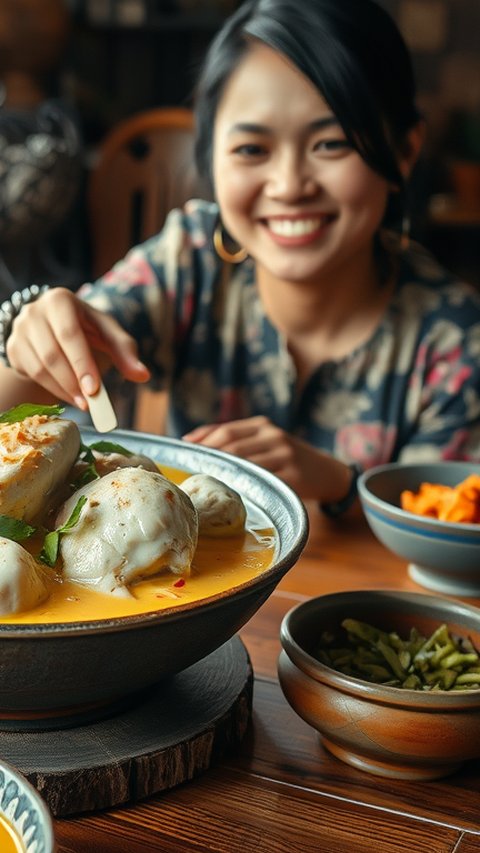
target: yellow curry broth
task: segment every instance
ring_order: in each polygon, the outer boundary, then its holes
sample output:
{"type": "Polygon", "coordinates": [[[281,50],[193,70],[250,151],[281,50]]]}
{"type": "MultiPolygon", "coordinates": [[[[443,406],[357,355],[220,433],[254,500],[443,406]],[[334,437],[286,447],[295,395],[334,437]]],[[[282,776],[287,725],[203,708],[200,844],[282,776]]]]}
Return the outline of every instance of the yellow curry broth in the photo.
{"type": "Polygon", "coordinates": [[[14,829],[6,819],[0,814],[0,849],[1,853],[24,853],[25,848],[18,835],[14,829]]]}
{"type": "MultiPolygon", "coordinates": [[[[164,572],[130,587],[131,598],[103,594],[76,583],[62,580],[59,574],[47,569],[47,581],[50,593],[48,599],[37,607],[25,613],[1,617],[1,623],[30,624],[87,621],[120,617],[169,608],[200,600],[240,585],[264,572],[272,563],[275,545],[275,536],[273,528],[258,529],[248,529],[240,536],[216,539],[200,536],[189,576],[181,577],[168,572],[164,572]]],[[[161,466],[162,473],[177,484],[187,477],[188,473],[161,466]]],[[[38,553],[38,548],[32,546],[32,551],[38,553]]]]}

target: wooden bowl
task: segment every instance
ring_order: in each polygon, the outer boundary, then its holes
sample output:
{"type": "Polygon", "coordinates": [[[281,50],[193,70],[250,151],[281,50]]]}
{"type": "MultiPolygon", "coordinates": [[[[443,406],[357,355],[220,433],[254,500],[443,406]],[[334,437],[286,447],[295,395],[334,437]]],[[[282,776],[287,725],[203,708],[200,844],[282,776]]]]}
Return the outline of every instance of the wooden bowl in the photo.
{"type": "MultiPolygon", "coordinates": [[[[192,665],[225,643],[247,622],[269,596],[282,577],[299,557],[308,537],[308,520],[304,506],[294,492],[275,476],[257,466],[230,455],[177,440],[117,430],[112,439],[133,451],[151,456],[161,464],[192,472],[208,473],[222,480],[240,493],[251,516],[260,514],[277,531],[277,545],[272,565],[260,575],[229,590],[199,601],[145,614],[68,624],[0,624],[0,729],[19,729],[42,730],[74,725],[112,712],[135,694],[192,665]]],[[[87,444],[103,437],[87,428],[80,431],[87,444]]]]}
{"type": "Polygon", "coordinates": [[[402,636],[407,636],[411,627],[415,627],[427,637],[445,621],[455,636],[469,636],[480,649],[480,610],[461,603],[424,594],[369,590],[338,593],[316,597],[297,606],[284,617],[281,628],[282,649],[278,665],[280,684],[290,705],[308,723],[320,732],[325,747],[340,759],[357,768],[377,775],[403,779],[434,779],[453,773],[464,761],[480,757],[480,690],[452,691],[424,691],[380,685],[346,675],[319,662],[313,654],[323,631],[338,631],[343,618],[354,618],[388,631],[396,630],[402,636]]]}
{"type": "Polygon", "coordinates": [[[56,848],[51,814],[42,798],[26,778],[10,765],[0,760],[0,849],[3,853],[7,849],[9,834],[17,843],[18,849],[30,853],[54,853],[56,848]],[[2,835],[6,836],[2,844],[2,835]]]}

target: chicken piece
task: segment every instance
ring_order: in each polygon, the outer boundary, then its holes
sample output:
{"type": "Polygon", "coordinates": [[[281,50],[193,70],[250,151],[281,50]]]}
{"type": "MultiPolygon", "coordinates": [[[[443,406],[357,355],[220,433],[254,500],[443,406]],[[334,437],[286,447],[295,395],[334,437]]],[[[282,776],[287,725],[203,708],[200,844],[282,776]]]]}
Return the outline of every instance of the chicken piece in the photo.
{"type": "Polygon", "coordinates": [[[240,535],[245,529],[246,513],[245,507],[239,494],[224,483],[212,476],[204,474],[196,474],[189,477],[181,483],[180,488],[188,494],[197,510],[199,523],[199,534],[211,537],[223,537],[240,535]]]}
{"type": "Polygon", "coordinates": [[[30,523],[39,523],[44,520],[55,498],[55,493],[64,483],[80,448],[80,434],[77,424],[70,420],[41,415],[34,415],[17,423],[0,423],[0,513],[30,523]]]}
{"type": "Polygon", "coordinates": [[[157,473],[159,473],[159,469],[155,462],[150,458],[142,454],[133,454],[129,456],[116,452],[101,452],[94,450],[93,454],[95,458],[95,466],[98,474],[102,477],[111,472],[125,467],[140,468],[157,473]]]}
{"type": "Polygon", "coordinates": [[[77,524],[61,537],[60,548],[64,577],[91,586],[101,592],[126,596],[130,595],[127,586],[133,582],[167,569],[176,574],[188,574],[198,540],[198,523],[196,510],[187,495],[161,474],[138,468],[122,468],[90,483],[80,489],[63,505],[56,519],[56,528],[66,523],[81,496],[86,496],[87,500],[81,511],[77,524]]]}
{"type": "MultiPolygon", "coordinates": [[[[111,472],[126,467],[137,467],[157,473],[159,473],[159,468],[155,462],[150,458],[142,454],[138,454],[126,455],[119,452],[101,452],[94,449],[92,451],[95,461],[95,470],[100,478],[111,472]]],[[[90,467],[88,462],[82,459],[78,459],[75,463],[70,473],[69,479],[71,483],[78,483],[90,467]]]]}
{"type": "Polygon", "coordinates": [[[0,536],[0,615],[5,616],[30,610],[43,601],[48,597],[48,589],[44,578],[42,569],[31,555],[18,543],[0,536]]]}

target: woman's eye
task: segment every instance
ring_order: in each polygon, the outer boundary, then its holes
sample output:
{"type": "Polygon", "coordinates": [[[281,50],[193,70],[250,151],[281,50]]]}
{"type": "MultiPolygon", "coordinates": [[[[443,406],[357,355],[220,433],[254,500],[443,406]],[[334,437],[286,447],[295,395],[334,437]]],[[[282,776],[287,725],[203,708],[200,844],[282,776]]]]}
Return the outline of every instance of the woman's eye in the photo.
{"type": "Polygon", "coordinates": [[[347,140],[342,138],[336,139],[326,139],[318,141],[314,146],[315,150],[326,153],[335,153],[344,151],[348,150],[352,147],[347,140]]]}
{"type": "Polygon", "coordinates": [[[257,143],[246,143],[236,147],[233,153],[244,157],[255,157],[262,156],[265,152],[265,148],[257,143]]]}

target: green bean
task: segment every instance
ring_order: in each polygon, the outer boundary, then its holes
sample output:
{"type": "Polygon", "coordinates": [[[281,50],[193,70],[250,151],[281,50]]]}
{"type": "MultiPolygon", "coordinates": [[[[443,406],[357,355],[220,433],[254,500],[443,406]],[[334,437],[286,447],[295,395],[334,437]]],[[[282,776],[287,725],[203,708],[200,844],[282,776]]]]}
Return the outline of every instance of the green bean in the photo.
{"type": "Polygon", "coordinates": [[[455,647],[452,641],[443,646],[437,646],[436,650],[433,655],[431,659],[432,663],[434,666],[440,663],[441,660],[446,657],[450,653],[455,651],[455,647]]]}
{"type": "Polygon", "coordinates": [[[463,654],[459,651],[455,651],[440,661],[440,666],[449,669],[461,665],[465,663],[475,663],[478,659],[478,655],[471,653],[463,654]]]}
{"type": "Polygon", "coordinates": [[[342,624],[346,631],[359,639],[369,643],[375,643],[379,640],[382,639],[388,642],[388,634],[368,624],[352,619],[345,619],[342,624]]]}
{"type": "Polygon", "coordinates": [[[436,686],[440,686],[444,689],[449,690],[455,683],[459,674],[454,670],[441,669],[423,673],[425,681],[433,687],[436,686]]]}
{"type": "Polygon", "coordinates": [[[421,689],[422,683],[418,675],[414,673],[410,673],[404,681],[402,687],[410,689],[421,689]]]}
{"type": "Polygon", "coordinates": [[[444,645],[449,643],[450,639],[447,626],[445,624],[441,624],[432,634],[429,639],[427,639],[421,647],[427,651],[431,649],[438,643],[440,645],[444,645]]]}
{"type": "Polygon", "coordinates": [[[391,678],[391,674],[387,668],[383,666],[369,663],[364,663],[360,662],[358,666],[361,671],[371,676],[371,679],[377,682],[381,683],[391,678]]]}
{"type": "Polygon", "coordinates": [[[477,670],[476,672],[470,672],[462,673],[458,675],[456,681],[456,685],[468,684],[472,685],[476,683],[480,682],[480,674],[477,670]]]}
{"type": "Polygon", "coordinates": [[[401,665],[404,671],[407,671],[411,663],[412,658],[410,653],[407,649],[403,649],[398,652],[398,657],[401,665]]]}
{"type": "Polygon", "coordinates": [[[401,664],[397,652],[381,640],[376,643],[378,649],[389,665],[394,674],[402,682],[405,677],[405,671],[401,664]]]}
{"type": "Polygon", "coordinates": [[[384,685],[417,690],[460,690],[480,688],[480,657],[470,637],[456,638],[452,636],[446,623],[437,627],[429,637],[422,636],[415,627],[411,628],[408,639],[402,639],[396,631],[388,632],[358,620],[347,618],[341,624],[344,633],[340,643],[338,636],[331,631],[324,631],[321,636],[317,656],[321,662],[348,675],[384,685]]]}
{"type": "Polygon", "coordinates": [[[352,648],[335,648],[337,649],[332,649],[330,653],[333,660],[338,662],[346,657],[351,659],[352,653],[352,648]]]}
{"type": "Polygon", "coordinates": [[[392,632],[388,634],[388,641],[393,648],[398,651],[402,651],[405,647],[405,643],[404,643],[396,632],[392,632]]]}

